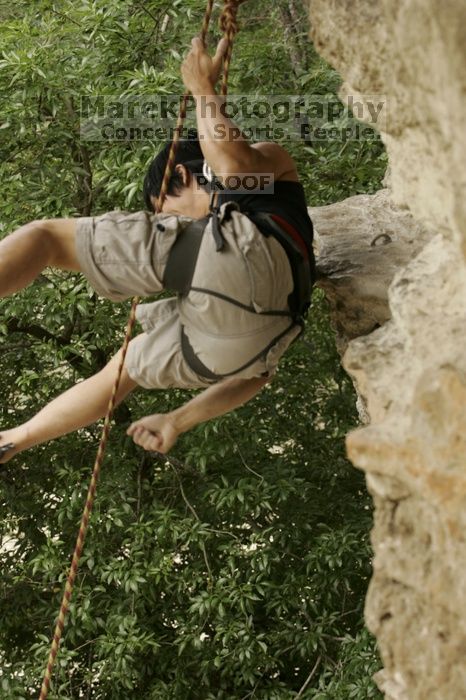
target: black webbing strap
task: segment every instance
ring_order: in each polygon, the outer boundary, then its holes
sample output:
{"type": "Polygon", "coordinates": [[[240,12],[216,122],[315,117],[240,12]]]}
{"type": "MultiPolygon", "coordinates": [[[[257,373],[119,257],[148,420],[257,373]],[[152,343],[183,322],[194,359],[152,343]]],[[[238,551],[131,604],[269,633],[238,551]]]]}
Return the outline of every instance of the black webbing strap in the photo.
{"type": "Polygon", "coordinates": [[[221,229],[221,224],[219,215],[220,213],[220,207],[215,203],[217,198],[217,180],[214,175],[214,181],[213,181],[209,207],[212,218],[212,232],[216,247],[216,252],[223,251],[225,243],[221,229]]]}
{"type": "Polygon", "coordinates": [[[292,316],[290,311],[279,310],[257,311],[253,305],[247,305],[240,302],[233,298],[219,292],[202,287],[192,286],[190,291],[197,292],[212,296],[229,303],[250,313],[260,316],[287,317],[291,318],[292,316]]]}
{"type": "Polygon", "coordinates": [[[207,368],[198,357],[185,333],[184,326],[181,326],[181,345],[183,357],[189,366],[195,373],[208,380],[215,382],[222,378],[207,368]]]}
{"type": "Polygon", "coordinates": [[[201,219],[192,221],[188,225],[178,236],[170,251],[163,278],[163,285],[165,289],[176,291],[181,294],[188,294],[190,289],[204,232],[210,217],[208,216],[201,219]]]}
{"type": "Polygon", "coordinates": [[[265,358],[268,353],[276,343],[280,341],[290,330],[298,325],[301,325],[301,335],[304,325],[296,323],[294,319],[288,327],[277,336],[270,341],[267,346],[246,363],[233,371],[223,374],[217,374],[208,369],[199,358],[190,343],[183,326],[181,329],[181,345],[183,357],[192,370],[202,377],[210,381],[216,382],[222,379],[230,377],[246,369],[263,357],[265,358]]]}

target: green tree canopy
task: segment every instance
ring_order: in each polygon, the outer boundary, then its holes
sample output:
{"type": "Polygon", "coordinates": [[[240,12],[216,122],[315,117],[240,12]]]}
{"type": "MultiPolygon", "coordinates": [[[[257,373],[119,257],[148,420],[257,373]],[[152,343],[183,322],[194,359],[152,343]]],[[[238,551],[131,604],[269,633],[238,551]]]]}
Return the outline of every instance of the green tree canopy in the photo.
{"type": "MultiPolygon", "coordinates": [[[[345,459],[343,437],[356,422],[352,386],[339,364],[323,298],[316,292],[305,336],[286,354],[277,377],[257,399],[232,414],[199,427],[181,439],[169,459],[158,459],[136,448],[124,431],[130,421],[148,413],[168,411],[188,398],[183,391],[138,392],[118,410],[50,698],[214,700],[360,699],[380,697],[370,678],[378,663],[373,642],[363,627],[362,608],[370,570],[369,526],[372,512],[363,477],[345,459]]],[[[60,0],[20,1],[0,4],[0,171],[1,175],[0,230],[3,236],[32,219],[96,214],[117,208],[141,209],[142,178],[161,141],[88,142],[80,137],[80,99],[102,95],[121,100],[133,96],[180,94],[179,60],[201,23],[204,8],[201,0],[60,0]]],[[[19,455],[0,471],[0,697],[10,700],[33,697],[38,693],[98,440],[98,425],[19,455]]],[[[101,369],[120,344],[129,306],[100,300],[79,275],[45,271],[30,289],[0,302],[0,415],[3,428],[23,422],[60,391],[101,369]]],[[[304,4],[296,0],[252,1],[241,7],[242,29],[235,49],[231,91],[243,95],[335,95],[340,78],[314,51],[308,40],[304,4]]],[[[286,144],[297,160],[310,205],[326,204],[357,193],[377,190],[387,161],[378,138],[317,142],[298,140],[286,144]]]]}

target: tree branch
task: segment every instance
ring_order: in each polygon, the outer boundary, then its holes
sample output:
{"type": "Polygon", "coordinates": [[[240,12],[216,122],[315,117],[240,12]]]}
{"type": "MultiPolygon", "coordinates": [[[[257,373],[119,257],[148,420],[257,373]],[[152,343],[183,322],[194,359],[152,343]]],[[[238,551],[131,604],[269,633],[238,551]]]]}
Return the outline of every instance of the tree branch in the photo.
{"type": "Polygon", "coordinates": [[[319,665],[321,661],[321,656],[319,656],[314,666],[302,687],[301,688],[296,696],[296,700],[302,697],[302,696],[316,672],[319,665]]]}
{"type": "MultiPolygon", "coordinates": [[[[8,331],[12,333],[24,333],[44,342],[51,341],[62,348],[66,348],[69,344],[69,337],[58,336],[37,324],[22,324],[15,318],[9,318],[6,323],[8,331]]],[[[69,352],[65,352],[65,358],[68,363],[82,375],[86,364],[77,354],[69,352]]],[[[106,353],[102,350],[97,348],[93,351],[92,355],[96,368],[101,369],[106,364],[107,360],[106,353]]]]}

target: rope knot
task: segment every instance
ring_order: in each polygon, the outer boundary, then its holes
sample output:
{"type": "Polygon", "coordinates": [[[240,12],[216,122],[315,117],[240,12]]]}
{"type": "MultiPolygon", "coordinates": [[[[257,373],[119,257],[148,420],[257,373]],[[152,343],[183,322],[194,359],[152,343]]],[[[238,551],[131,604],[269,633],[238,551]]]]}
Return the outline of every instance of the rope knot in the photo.
{"type": "Polygon", "coordinates": [[[246,0],[224,0],[224,8],[220,17],[220,27],[225,36],[228,40],[228,48],[224,58],[224,71],[221,91],[222,95],[226,96],[228,91],[227,84],[228,86],[229,72],[232,55],[233,45],[235,37],[239,30],[237,18],[239,7],[246,0]]]}
{"type": "Polygon", "coordinates": [[[220,18],[220,30],[231,39],[238,33],[238,25],[237,16],[240,4],[246,0],[224,0],[224,8],[220,18]]]}

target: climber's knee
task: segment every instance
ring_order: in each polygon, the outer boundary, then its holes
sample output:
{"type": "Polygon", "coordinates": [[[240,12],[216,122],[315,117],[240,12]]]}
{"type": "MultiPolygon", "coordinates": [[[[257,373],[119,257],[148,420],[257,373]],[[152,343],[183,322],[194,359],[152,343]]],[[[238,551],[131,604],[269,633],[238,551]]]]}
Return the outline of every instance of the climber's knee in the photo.
{"type": "MultiPolygon", "coordinates": [[[[116,404],[119,404],[132,390],[138,386],[137,382],[131,378],[125,365],[124,365],[121,371],[119,386],[116,397],[116,404]]],[[[102,371],[102,374],[108,377],[112,385],[112,387],[117,376],[122,357],[122,349],[120,349],[109,361],[102,371]]]]}
{"type": "Polygon", "coordinates": [[[47,245],[49,265],[66,270],[77,271],[81,270],[77,255],[75,238],[76,224],[75,219],[51,219],[37,222],[37,225],[44,235],[44,245],[47,245]]]}

